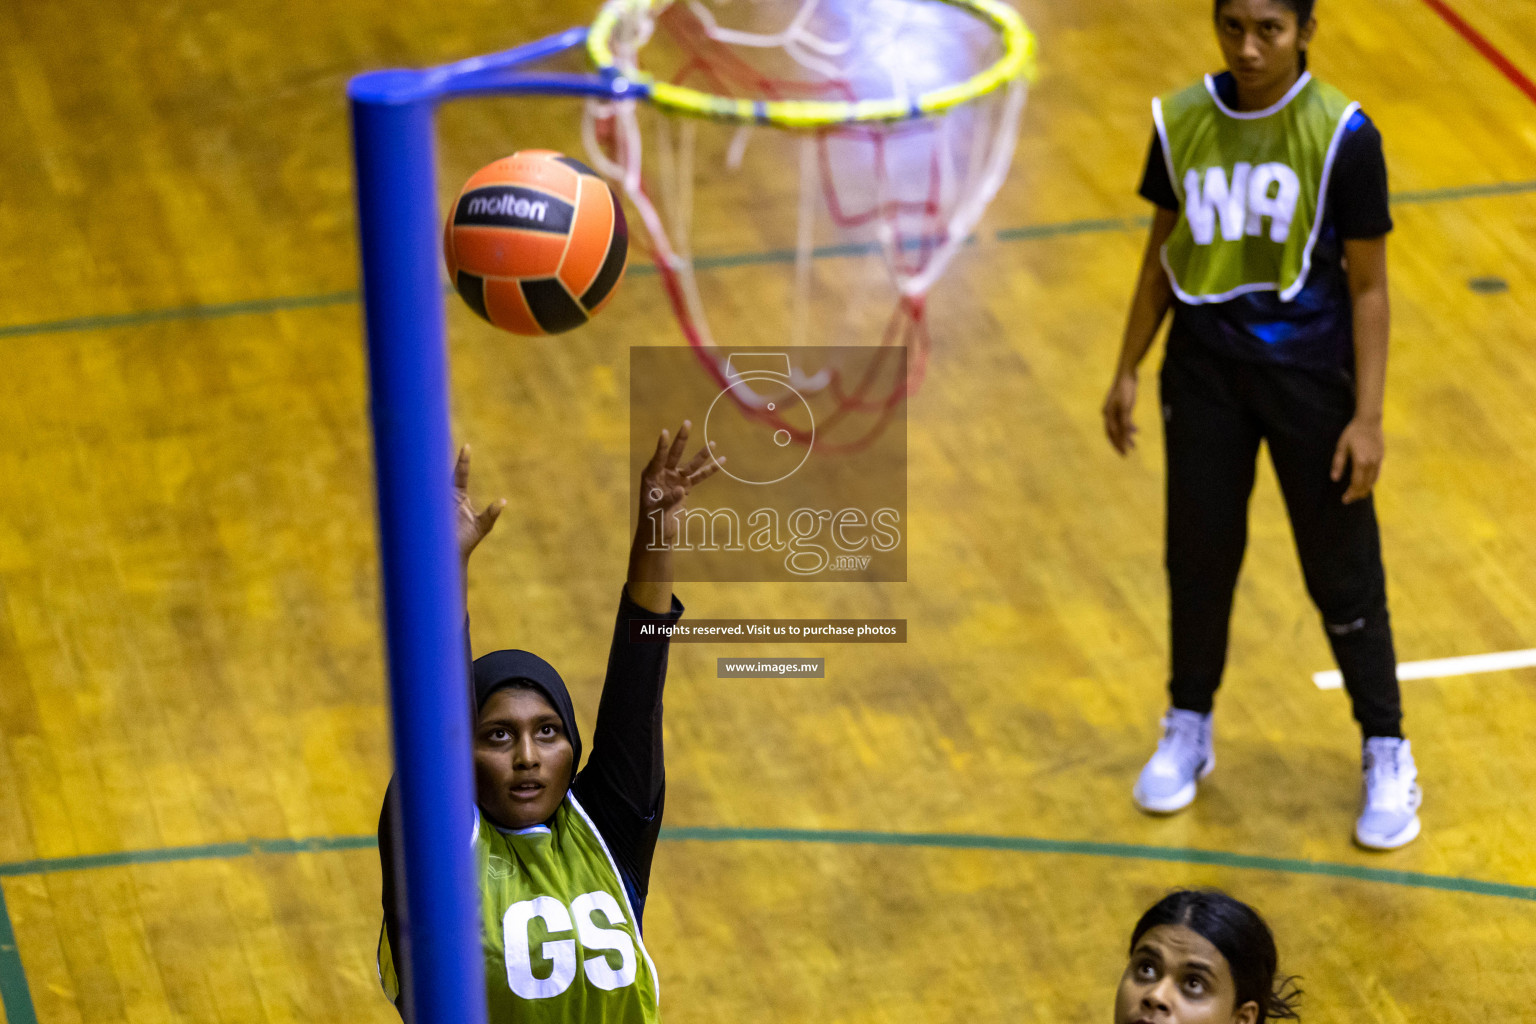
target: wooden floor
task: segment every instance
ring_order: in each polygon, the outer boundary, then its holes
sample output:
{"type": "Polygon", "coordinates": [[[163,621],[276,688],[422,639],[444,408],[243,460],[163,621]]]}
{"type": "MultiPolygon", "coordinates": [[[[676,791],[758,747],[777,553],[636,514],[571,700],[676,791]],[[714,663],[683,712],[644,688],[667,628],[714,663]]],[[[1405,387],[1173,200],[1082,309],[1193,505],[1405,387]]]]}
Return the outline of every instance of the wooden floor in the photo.
{"type": "MultiPolygon", "coordinates": [[[[1186,815],[1154,821],[1135,812],[1128,789],[1154,742],[1166,656],[1159,448],[1148,381],[1141,451],[1121,461],[1101,438],[1098,415],[1141,245],[1135,188],[1149,133],[1148,100],[1216,64],[1206,0],[1027,0],[1043,56],[1012,178],[935,297],[935,356],[909,417],[909,583],[679,585],[692,616],[905,617],[909,644],[760,651],[827,656],[825,680],[731,682],[714,677],[720,646],[677,646],[668,685],[668,825],[706,830],[661,843],[646,926],[671,1022],[1092,1021],[1108,1016],[1130,924],[1167,887],[1215,883],[1258,905],[1276,926],[1285,970],[1303,975],[1308,1022],[1515,1023],[1536,1006],[1536,669],[1405,683],[1407,722],[1426,791],[1423,838],[1398,853],[1370,857],[1348,844],[1359,784],[1356,735],[1343,696],[1312,685],[1330,655],[1305,595],[1272,475],[1262,473],[1216,728],[1221,764],[1186,815]],[[909,834],[853,844],[828,830],[909,834]]],[[[361,69],[427,64],[506,47],[587,20],[589,4],[161,2],[16,1],[0,5],[0,893],[0,986],[8,1023],[391,1021],[371,963],[379,921],[377,856],[368,844],[390,768],[344,83],[361,69]]],[[[1363,103],[1382,129],[1395,194],[1388,456],[1379,496],[1399,653],[1405,661],[1536,647],[1536,106],[1422,0],[1324,1],[1312,67],[1363,103]]],[[[681,343],[655,277],[633,274],[600,320],[556,341],[516,342],[450,304],[456,434],[476,444],[476,490],[513,501],[479,560],[470,598],[478,647],[533,645],[566,673],[589,727],[626,545],[629,345],[681,343]]],[[[512,148],[580,151],[573,101],[459,103],[440,118],[443,191],[512,148]]],[[[1536,74],[1536,4],[1451,0],[1458,13],[1528,75],[1536,74]]],[[[724,186],[698,194],[700,251],[741,253],[771,246],[725,201],[724,186]]],[[[759,327],[782,311],[752,302],[784,268],[739,264],[707,275],[759,327]]]]}

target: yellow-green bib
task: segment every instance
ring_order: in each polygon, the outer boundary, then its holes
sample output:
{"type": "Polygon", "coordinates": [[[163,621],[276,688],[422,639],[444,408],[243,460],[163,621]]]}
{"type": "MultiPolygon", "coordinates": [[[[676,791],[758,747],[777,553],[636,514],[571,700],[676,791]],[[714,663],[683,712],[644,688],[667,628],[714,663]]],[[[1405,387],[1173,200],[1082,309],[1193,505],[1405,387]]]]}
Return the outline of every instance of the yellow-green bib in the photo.
{"type": "MultiPolygon", "coordinates": [[[[548,825],[504,834],[480,813],[474,838],[474,852],[481,895],[483,952],[490,1024],[659,1024],[659,984],[653,964],[643,944],[635,915],[606,845],[574,796],[569,793],[548,825]]],[[[387,994],[394,1000],[400,988],[386,934],[380,936],[379,971],[387,994]]]]}
{"type": "Polygon", "coordinates": [[[1188,88],[1153,100],[1153,114],[1171,182],[1181,204],[1181,215],[1160,256],[1176,296],[1186,303],[1222,302],[1249,291],[1274,290],[1283,302],[1292,300],[1304,287],[1322,219],[1330,172],[1346,123],[1359,106],[1339,91],[1304,72],[1286,96],[1265,111],[1235,111],[1221,101],[1211,76],[1188,88]]]}

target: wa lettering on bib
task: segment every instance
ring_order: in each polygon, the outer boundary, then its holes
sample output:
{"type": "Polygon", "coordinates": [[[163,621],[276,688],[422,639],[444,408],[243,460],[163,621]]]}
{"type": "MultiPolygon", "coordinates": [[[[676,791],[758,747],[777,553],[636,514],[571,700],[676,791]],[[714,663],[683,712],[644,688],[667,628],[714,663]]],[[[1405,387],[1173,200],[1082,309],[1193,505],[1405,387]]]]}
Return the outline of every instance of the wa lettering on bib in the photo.
{"type": "MultiPolygon", "coordinates": [[[[479,814],[473,843],[481,894],[482,936],[490,1024],[659,1024],[659,985],[654,965],[645,949],[633,910],[605,843],[573,795],[568,795],[548,825],[505,834],[479,814]]],[[[386,935],[381,937],[379,955],[380,976],[393,1000],[400,989],[386,935]]]]}
{"type": "Polygon", "coordinates": [[[1284,302],[1295,298],[1305,284],[1322,219],[1332,165],[1346,124],[1359,106],[1336,89],[1303,73],[1293,88],[1272,107],[1259,111],[1235,111],[1222,102],[1211,77],[1184,90],[1153,100],[1153,115],[1172,184],[1181,201],[1181,216],[1160,254],[1175,295],[1187,303],[1222,302],[1249,291],[1274,290],[1284,302]]]}

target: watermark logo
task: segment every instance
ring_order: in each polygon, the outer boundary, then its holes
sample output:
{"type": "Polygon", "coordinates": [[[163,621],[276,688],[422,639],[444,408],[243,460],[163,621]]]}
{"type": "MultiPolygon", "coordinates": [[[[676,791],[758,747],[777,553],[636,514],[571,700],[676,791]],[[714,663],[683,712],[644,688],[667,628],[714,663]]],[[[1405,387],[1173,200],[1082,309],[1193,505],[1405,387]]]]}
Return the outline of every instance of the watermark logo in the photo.
{"type": "Polygon", "coordinates": [[[815,414],[809,402],[794,386],[793,362],[787,352],[737,352],[727,355],[723,369],[726,385],[711,403],[705,418],[704,435],[707,442],[715,442],[717,455],[731,452],[729,469],[722,463],[720,469],[738,482],[755,485],[772,485],[786,480],[806,464],[815,445],[815,414]],[[759,419],[766,428],[741,417],[741,409],[766,414],[759,419]],[[792,423],[804,424],[802,434],[797,438],[792,423]]]}
{"type": "MultiPolygon", "coordinates": [[[[903,581],[906,575],[906,452],[905,395],[875,403],[864,400],[858,386],[876,371],[905,373],[905,349],[863,348],[737,348],[699,352],[689,348],[635,348],[631,355],[631,461],[634,475],[649,458],[661,427],[687,419],[703,424],[702,438],[723,461],[716,477],[690,497],[671,544],[676,579],[727,581],[812,580],[903,581]]],[[[654,548],[665,543],[661,511],[640,527],[642,537],[654,548]]]]}

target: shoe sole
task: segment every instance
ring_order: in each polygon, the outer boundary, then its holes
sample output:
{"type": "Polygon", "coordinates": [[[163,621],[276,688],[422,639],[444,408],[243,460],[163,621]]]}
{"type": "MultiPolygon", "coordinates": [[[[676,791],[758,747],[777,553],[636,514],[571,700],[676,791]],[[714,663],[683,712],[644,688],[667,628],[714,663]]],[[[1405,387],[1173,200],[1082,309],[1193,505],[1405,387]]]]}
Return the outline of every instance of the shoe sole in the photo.
{"type": "Polygon", "coordinates": [[[1421,833],[1421,821],[1416,814],[1413,819],[1399,832],[1387,837],[1374,837],[1367,839],[1356,829],[1354,836],[1355,842],[1360,846],[1368,850],[1383,851],[1400,848],[1415,839],[1421,833]]]}
{"type": "Polygon", "coordinates": [[[1133,800],[1142,811],[1154,815],[1164,816],[1176,813],[1190,805],[1197,794],[1197,783],[1210,775],[1214,768],[1215,759],[1213,754],[1202,765],[1196,776],[1196,780],[1187,784],[1168,798],[1154,803],[1143,798],[1139,785],[1133,788],[1133,800]]]}

